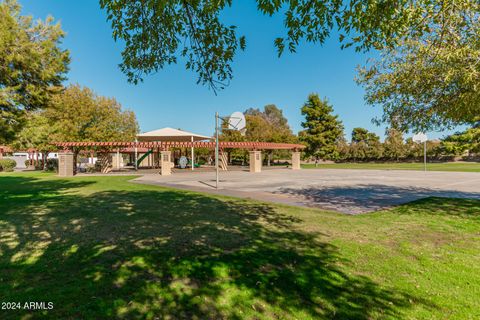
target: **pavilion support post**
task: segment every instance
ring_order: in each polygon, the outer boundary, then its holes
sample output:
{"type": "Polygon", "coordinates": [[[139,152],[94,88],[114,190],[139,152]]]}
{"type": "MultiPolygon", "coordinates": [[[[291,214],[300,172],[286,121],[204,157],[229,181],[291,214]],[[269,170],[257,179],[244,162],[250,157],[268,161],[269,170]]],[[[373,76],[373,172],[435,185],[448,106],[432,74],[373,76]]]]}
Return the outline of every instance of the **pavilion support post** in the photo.
{"type": "Polygon", "coordinates": [[[121,168],[121,155],[118,149],[117,149],[116,153],[112,155],[112,169],[115,170],[120,170],[121,168]]]}
{"type": "Polygon", "coordinates": [[[301,153],[298,151],[292,151],[292,161],[291,159],[292,166],[292,170],[299,170],[301,169],[300,162],[300,157],[301,153]]]}
{"type": "Polygon", "coordinates": [[[160,174],[163,175],[171,175],[171,170],[173,166],[172,160],[171,157],[171,151],[160,151],[160,163],[161,167],[160,174]]]}
{"type": "Polygon", "coordinates": [[[138,149],[137,144],[138,146],[138,141],[136,138],[135,143],[135,157],[134,161],[135,167],[135,171],[139,170],[138,169],[138,149]]]}
{"type": "Polygon", "coordinates": [[[58,158],[59,156],[59,162],[58,175],[62,177],[70,177],[74,176],[74,154],[71,152],[61,152],[63,153],[59,153],[58,158]]]}
{"type": "Polygon", "coordinates": [[[262,160],[261,151],[257,150],[254,150],[249,152],[250,158],[250,172],[253,173],[261,172],[262,164],[262,160]]]}

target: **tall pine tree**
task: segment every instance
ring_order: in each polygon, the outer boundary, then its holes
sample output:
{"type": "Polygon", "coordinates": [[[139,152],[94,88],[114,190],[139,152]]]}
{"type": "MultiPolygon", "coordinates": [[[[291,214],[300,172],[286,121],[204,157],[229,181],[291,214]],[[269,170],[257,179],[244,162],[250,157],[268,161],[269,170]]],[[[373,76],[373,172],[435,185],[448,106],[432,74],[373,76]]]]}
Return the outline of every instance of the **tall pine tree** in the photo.
{"type": "Polygon", "coordinates": [[[301,131],[299,135],[301,140],[307,145],[305,153],[308,156],[314,157],[318,160],[319,159],[333,160],[338,158],[337,142],[343,135],[343,126],[337,115],[333,115],[333,108],[325,97],[322,101],[317,94],[310,94],[307,101],[302,108],[301,113],[305,116],[305,120],[302,124],[302,127],[306,130],[301,131]]]}

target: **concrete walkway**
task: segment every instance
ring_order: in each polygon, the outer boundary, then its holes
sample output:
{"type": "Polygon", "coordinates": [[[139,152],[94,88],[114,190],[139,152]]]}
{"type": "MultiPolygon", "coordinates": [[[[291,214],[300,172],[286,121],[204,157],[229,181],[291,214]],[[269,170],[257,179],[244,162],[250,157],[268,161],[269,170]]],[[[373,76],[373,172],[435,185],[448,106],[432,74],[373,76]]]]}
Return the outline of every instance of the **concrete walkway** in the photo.
{"type": "Polygon", "coordinates": [[[172,187],[177,188],[281,203],[298,206],[318,207],[350,214],[369,212],[427,197],[455,197],[480,199],[480,173],[450,172],[434,172],[387,170],[308,169],[296,171],[286,169],[266,170],[260,173],[251,173],[242,171],[228,172],[220,172],[220,190],[215,190],[215,172],[196,172],[180,173],[169,176],[161,176],[157,174],[148,174],[135,179],[134,182],[172,187]]]}

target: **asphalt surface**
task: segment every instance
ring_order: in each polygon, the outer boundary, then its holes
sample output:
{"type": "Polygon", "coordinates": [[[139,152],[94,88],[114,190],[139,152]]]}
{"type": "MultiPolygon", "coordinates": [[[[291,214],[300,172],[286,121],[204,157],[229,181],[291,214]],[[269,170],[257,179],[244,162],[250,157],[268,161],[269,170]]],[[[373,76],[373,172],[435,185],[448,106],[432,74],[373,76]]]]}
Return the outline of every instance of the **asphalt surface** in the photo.
{"type": "Polygon", "coordinates": [[[194,172],[176,173],[169,176],[161,176],[157,174],[147,174],[135,179],[136,183],[159,185],[177,188],[280,203],[297,206],[317,207],[349,214],[356,214],[374,211],[405,203],[427,197],[447,197],[480,199],[480,173],[452,172],[433,172],[390,170],[357,170],[335,169],[307,169],[295,171],[288,169],[277,169],[273,170],[265,170],[260,173],[251,173],[243,171],[220,172],[220,189],[215,189],[215,172],[194,172]]]}

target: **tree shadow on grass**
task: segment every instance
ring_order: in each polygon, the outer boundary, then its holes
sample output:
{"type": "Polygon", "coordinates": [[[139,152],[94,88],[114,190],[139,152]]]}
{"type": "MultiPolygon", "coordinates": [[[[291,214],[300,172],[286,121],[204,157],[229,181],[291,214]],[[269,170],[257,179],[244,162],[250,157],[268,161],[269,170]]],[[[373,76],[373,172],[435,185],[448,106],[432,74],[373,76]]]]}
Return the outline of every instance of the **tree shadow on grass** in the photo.
{"type": "Polygon", "coordinates": [[[480,222],[480,199],[456,198],[431,197],[413,201],[411,206],[404,206],[396,209],[396,214],[415,215],[423,215],[421,216],[430,215],[440,217],[453,217],[453,216],[474,221],[480,222]]]}
{"type": "Polygon", "coordinates": [[[309,205],[351,214],[364,213],[383,209],[390,206],[402,204],[423,198],[435,197],[454,198],[463,198],[480,199],[480,192],[466,192],[451,190],[452,191],[417,187],[406,187],[382,185],[370,185],[343,186],[338,186],[310,187],[297,189],[295,188],[283,188],[276,192],[279,194],[287,194],[305,199],[309,205]]]}
{"type": "Polygon", "coordinates": [[[159,190],[127,191],[104,191],[85,196],[67,193],[68,189],[89,185],[81,181],[70,180],[34,181],[17,181],[30,187],[2,194],[0,225],[2,236],[0,240],[0,293],[4,301],[52,301],[55,309],[48,311],[2,311],[1,318],[16,318],[28,314],[50,318],[172,318],[176,319],[311,318],[365,319],[400,316],[403,309],[409,308],[412,302],[429,304],[416,297],[381,287],[367,277],[345,273],[344,269],[350,262],[340,255],[336,247],[298,229],[299,219],[278,212],[272,206],[244,201],[226,200],[187,192],[159,190]],[[9,206],[23,193],[35,194],[34,202],[27,197],[22,203],[9,206]],[[51,190],[48,194],[36,189],[51,190]]]}

